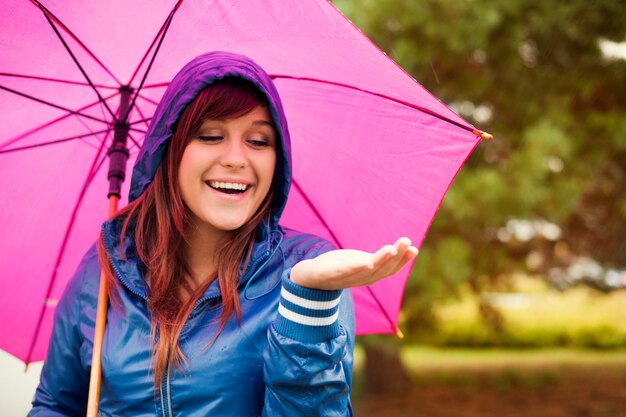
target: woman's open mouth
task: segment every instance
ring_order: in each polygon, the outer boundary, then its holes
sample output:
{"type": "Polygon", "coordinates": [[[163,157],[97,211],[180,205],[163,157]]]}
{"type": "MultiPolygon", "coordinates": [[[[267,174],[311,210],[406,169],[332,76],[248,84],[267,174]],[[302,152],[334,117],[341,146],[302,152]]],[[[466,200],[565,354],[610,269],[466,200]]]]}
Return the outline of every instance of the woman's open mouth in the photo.
{"type": "Polygon", "coordinates": [[[249,185],[240,183],[227,182],[215,181],[208,181],[207,184],[212,188],[220,192],[228,194],[242,194],[248,189],[249,185]]]}

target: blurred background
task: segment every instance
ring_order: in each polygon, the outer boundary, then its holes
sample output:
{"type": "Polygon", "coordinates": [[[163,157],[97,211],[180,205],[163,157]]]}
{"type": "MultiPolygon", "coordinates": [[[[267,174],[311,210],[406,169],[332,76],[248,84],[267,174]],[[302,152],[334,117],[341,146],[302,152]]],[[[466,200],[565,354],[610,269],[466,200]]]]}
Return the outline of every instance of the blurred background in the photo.
{"type": "MultiPolygon", "coordinates": [[[[362,337],[358,340],[353,399],[357,416],[470,416],[591,416],[595,417],[626,416],[626,2],[622,0],[335,0],[334,4],[372,40],[426,88],[478,128],[494,135],[494,141],[483,141],[456,178],[426,238],[405,292],[400,326],[407,337],[400,342],[391,336],[362,337]]],[[[25,415],[42,366],[35,364],[24,374],[22,364],[0,351],[0,415],[25,415]]]]}
{"type": "Polygon", "coordinates": [[[354,400],[358,416],[626,416],[626,127],[626,3],[622,0],[506,0],[335,0],[335,5],[383,50],[432,93],[481,130],[494,134],[494,141],[483,141],[457,176],[429,232],[414,267],[404,296],[401,326],[407,338],[399,342],[389,337],[360,337],[354,400]]]}

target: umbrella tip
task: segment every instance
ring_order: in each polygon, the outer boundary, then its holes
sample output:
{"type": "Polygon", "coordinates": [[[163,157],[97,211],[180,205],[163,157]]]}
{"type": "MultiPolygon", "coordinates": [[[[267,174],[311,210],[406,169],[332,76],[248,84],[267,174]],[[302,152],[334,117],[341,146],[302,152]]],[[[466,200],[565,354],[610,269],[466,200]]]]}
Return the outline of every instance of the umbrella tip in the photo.
{"type": "Polygon", "coordinates": [[[491,140],[493,139],[493,135],[490,134],[485,132],[480,131],[475,129],[475,130],[472,131],[473,134],[478,137],[485,140],[491,140]]]}
{"type": "Polygon", "coordinates": [[[400,340],[404,339],[404,335],[402,331],[396,326],[393,326],[393,330],[397,338],[400,340]]]}

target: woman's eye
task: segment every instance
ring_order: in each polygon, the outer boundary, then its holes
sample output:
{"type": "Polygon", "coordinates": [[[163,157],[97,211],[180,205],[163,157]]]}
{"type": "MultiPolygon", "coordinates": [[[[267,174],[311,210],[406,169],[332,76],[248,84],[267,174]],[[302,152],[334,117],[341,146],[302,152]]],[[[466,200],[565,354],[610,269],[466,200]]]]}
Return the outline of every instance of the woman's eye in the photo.
{"type": "Polygon", "coordinates": [[[219,141],[223,139],[223,136],[211,135],[200,135],[202,136],[198,136],[197,139],[203,142],[214,142],[219,141]]]}
{"type": "Polygon", "coordinates": [[[258,147],[266,147],[270,146],[270,144],[268,140],[262,139],[249,139],[248,142],[250,144],[253,146],[258,147]]]}

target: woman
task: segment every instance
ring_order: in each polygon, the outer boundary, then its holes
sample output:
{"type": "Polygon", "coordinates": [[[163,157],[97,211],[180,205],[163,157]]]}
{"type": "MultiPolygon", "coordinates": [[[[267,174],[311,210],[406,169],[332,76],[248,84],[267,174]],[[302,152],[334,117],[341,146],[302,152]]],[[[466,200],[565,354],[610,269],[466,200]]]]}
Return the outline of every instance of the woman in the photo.
{"type": "Polygon", "coordinates": [[[100,414],[106,416],[243,416],[352,415],[349,397],[354,337],[353,311],[349,292],[342,293],[343,288],[370,284],[398,270],[418,253],[406,237],[373,253],[333,249],[327,241],[278,226],[291,181],[289,133],[279,96],[269,76],[247,57],[216,51],[194,59],[176,75],[157,108],[133,171],[129,204],[103,225],[99,244],[87,253],[57,307],[52,340],[29,416],[85,415],[98,284],[101,265],[109,282],[111,303],[103,345],[100,414]]]}

